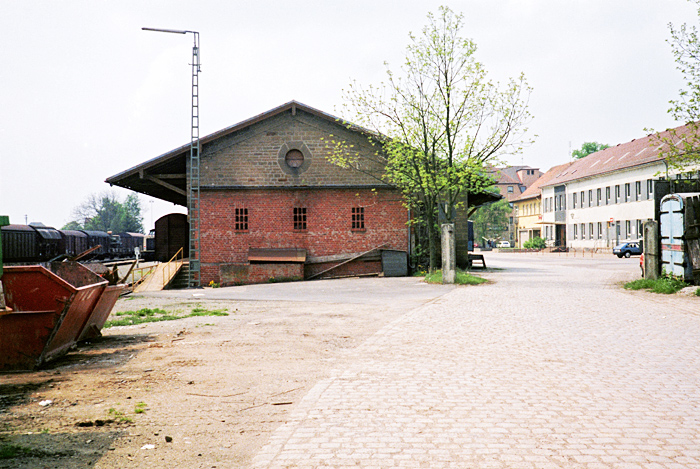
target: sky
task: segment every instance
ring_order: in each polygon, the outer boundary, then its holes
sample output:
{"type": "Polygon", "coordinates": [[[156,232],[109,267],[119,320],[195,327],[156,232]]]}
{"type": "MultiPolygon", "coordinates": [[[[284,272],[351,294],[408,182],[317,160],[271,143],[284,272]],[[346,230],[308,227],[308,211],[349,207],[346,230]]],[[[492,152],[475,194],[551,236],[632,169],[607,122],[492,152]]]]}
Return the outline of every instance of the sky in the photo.
{"type": "MultiPolygon", "coordinates": [[[[412,32],[418,34],[427,22],[426,16],[443,4],[464,15],[463,36],[476,41],[477,55],[493,80],[502,82],[523,72],[531,87],[529,135],[536,140],[520,154],[502,156],[507,163],[546,169],[570,160],[570,152],[589,140],[614,145],[647,135],[646,129],[662,130],[680,125],[666,112],[684,84],[671,53],[669,23],[698,25],[697,5],[685,0],[381,0],[192,0],[186,1],[122,0],[110,2],[68,0],[0,0],[0,36],[3,40],[3,64],[0,68],[0,215],[9,215],[11,223],[39,222],[59,228],[71,220],[73,210],[91,195],[113,190],[122,200],[131,192],[107,185],[105,179],[189,142],[192,36],[142,31],[142,27],[194,30],[200,32],[200,136],[207,135],[293,100],[340,117],[344,91],[353,80],[362,85],[377,85],[385,80],[387,67],[398,73],[412,32]]],[[[186,210],[182,207],[140,195],[146,232],[161,215],[186,210]]]]}

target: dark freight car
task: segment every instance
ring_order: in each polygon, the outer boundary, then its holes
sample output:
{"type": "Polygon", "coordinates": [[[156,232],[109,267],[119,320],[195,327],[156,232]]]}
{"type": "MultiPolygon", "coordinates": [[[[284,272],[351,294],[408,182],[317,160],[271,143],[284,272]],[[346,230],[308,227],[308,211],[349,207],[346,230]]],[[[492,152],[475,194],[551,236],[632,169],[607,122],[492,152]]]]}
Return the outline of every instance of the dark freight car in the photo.
{"type": "Polygon", "coordinates": [[[186,214],[174,213],[163,216],[155,222],[155,257],[157,261],[166,262],[170,260],[177,252],[180,248],[184,248],[184,257],[189,257],[189,225],[186,214]]]}
{"type": "Polygon", "coordinates": [[[138,248],[141,254],[145,249],[145,235],[141,233],[123,232],[118,235],[121,243],[120,252],[121,257],[134,257],[136,248],[138,248]]]}
{"type": "Polygon", "coordinates": [[[89,244],[88,235],[82,231],[72,230],[60,230],[61,239],[60,248],[60,252],[69,256],[75,256],[88,250],[89,248],[89,244]]]}
{"type": "Polygon", "coordinates": [[[94,252],[94,257],[99,259],[103,259],[107,258],[111,256],[110,250],[112,243],[112,237],[107,233],[103,231],[90,231],[80,230],[87,235],[88,239],[88,243],[91,248],[98,245],[101,247],[94,252]]]}
{"type": "Polygon", "coordinates": [[[3,241],[2,243],[3,255],[3,261],[7,263],[38,262],[44,262],[52,259],[59,255],[61,238],[59,231],[49,227],[28,225],[8,225],[1,228],[3,241]]]}
{"type": "Polygon", "coordinates": [[[35,230],[27,225],[15,225],[12,224],[1,227],[2,235],[3,261],[7,263],[28,262],[35,260],[38,256],[37,249],[37,234],[35,230]]]}

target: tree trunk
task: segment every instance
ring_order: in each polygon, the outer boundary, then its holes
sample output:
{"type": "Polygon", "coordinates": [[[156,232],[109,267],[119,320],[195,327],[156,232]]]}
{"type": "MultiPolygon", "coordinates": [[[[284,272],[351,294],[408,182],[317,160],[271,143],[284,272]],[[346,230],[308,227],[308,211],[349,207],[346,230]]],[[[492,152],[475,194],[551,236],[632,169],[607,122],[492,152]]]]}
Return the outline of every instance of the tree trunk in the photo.
{"type": "Polygon", "coordinates": [[[438,248],[437,235],[435,226],[436,222],[435,218],[434,207],[430,204],[426,204],[426,212],[427,230],[429,254],[429,271],[433,272],[437,269],[438,263],[438,248]]]}

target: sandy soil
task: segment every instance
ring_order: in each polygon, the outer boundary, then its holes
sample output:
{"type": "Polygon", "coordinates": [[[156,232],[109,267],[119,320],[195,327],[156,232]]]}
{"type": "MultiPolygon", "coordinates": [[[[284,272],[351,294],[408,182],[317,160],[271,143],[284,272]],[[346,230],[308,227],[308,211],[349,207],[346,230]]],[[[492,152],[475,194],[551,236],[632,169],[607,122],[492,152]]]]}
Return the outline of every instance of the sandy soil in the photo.
{"type": "Polygon", "coordinates": [[[0,447],[20,448],[18,457],[0,460],[0,468],[68,468],[83,467],[116,468],[146,467],[153,468],[188,467],[192,468],[249,467],[252,458],[311,387],[350,357],[353,349],[380,328],[406,311],[401,305],[336,304],[271,301],[224,301],[197,299],[134,297],[119,300],[113,312],[157,307],[186,314],[194,307],[228,310],[229,317],[195,317],[172,321],[106,329],[102,338],[78,348],[45,369],[33,372],[0,374],[0,447]]]}

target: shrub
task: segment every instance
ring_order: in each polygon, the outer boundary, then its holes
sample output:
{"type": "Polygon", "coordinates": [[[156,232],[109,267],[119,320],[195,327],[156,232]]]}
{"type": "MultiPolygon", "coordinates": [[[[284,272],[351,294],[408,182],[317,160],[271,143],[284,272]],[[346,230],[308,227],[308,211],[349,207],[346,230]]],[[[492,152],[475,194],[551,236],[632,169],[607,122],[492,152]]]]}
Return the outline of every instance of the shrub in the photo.
{"type": "Polygon", "coordinates": [[[543,249],[546,247],[546,243],[544,239],[540,237],[535,237],[533,238],[528,240],[523,244],[524,248],[529,249],[543,249]]]}

